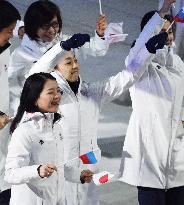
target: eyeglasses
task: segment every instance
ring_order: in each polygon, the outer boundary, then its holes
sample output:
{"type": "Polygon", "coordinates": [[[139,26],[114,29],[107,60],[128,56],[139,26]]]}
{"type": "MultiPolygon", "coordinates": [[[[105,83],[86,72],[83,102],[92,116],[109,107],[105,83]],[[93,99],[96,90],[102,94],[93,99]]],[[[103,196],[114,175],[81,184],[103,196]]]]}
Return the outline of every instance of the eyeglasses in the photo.
{"type": "Polygon", "coordinates": [[[44,30],[49,30],[51,26],[54,30],[55,29],[59,28],[59,23],[57,21],[53,21],[53,22],[46,24],[44,24],[41,28],[44,30]]]}

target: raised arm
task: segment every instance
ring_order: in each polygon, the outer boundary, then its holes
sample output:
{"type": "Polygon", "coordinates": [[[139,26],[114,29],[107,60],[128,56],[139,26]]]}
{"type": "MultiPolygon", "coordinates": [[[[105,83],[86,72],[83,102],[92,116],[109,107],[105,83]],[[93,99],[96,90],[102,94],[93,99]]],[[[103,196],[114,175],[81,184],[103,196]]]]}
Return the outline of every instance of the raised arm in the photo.
{"type": "Polygon", "coordinates": [[[147,69],[151,59],[153,53],[154,54],[155,54],[157,49],[159,49],[163,48],[166,42],[168,36],[169,35],[165,32],[152,37],[148,41],[139,51],[130,62],[129,58],[125,63],[126,65],[126,69],[123,69],[122,72],[118,73],[116,76],[112,76],[112,77],[102,82],[98,83],[89,84],[89,92],[94,92],[90,95],[92,96],[96,96],[97,100],[100,104],[106,102],[111,101],[120,96],[123,92],[131,87],[136,81],[140,79],[143,74],[147,69]]]}
{"type": "Polygon", "coordinates": [[[107,27],[107,19],[105,15],[100,15],[98,19],[97,20],[96,25],[95,36],[91,38],[89,43],[87,43],[82,47],[79,49],[79,53],[81,52],[83,56],[89,55],[94,56],[104,56],[108,50],[109,46],[109,44],[104,38],[104,32],[107,27]]]}
{"type": "Polygon", "coordinates": [[[171,6],[175,1],[176,0],[164,0],[164,2],[162,8],[157,12],[153,15],[153,16],[148,22],[143,29],[135,43],[134,47],[131,49],[128,57],[130,60],[131,61],[136,56],[139,51],[145,44],[153,35],[157,35],[161,30],[165,21],[163,18],[165,15],[169,10],[171,6]]]}
{"type": "Polygon", "coordinates": [[[59,60],[65,53],[67,51],[71,50],[71,49],[80,47],[84,45],[85,43],[90,41],[90,36],[87,34],[74,34],[71,38],[65,41],[59,42],[43,55],[32,67],[29,73],[29,75],[31,75],[35,73],[44,72],[48,73],[52,71],[57,64],[59,60]]]}

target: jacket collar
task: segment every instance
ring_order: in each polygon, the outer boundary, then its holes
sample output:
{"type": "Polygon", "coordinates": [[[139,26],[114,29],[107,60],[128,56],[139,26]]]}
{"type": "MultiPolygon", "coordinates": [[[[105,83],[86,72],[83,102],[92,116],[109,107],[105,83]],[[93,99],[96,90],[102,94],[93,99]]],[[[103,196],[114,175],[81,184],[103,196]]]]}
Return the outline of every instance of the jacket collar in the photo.
{"type": "Polygon", "coordinates": [[[38,59],[46,52],[56,44],[58,40],[58,35],[52,42],[48,42],[44,43],[38,40],[39,41],[32,40],[29,38],[27,34],[24,34],[21,44],[21,47],[29,53],[30,53],[35,57],[38,59]]]}
{"type": "MultiPolygon", "coordinates": [[[[55,70],[55,71],[51,73],[56,79],[58,83],[60,88],[65,91],[71,93],[75,96],[75,95],[70,86],[68,82],[67,81],[59,71],[55,70]]],[[[81,76],[79,76],[80,83],[79,84],[78,93],[79,95],[81,91],[82,81],[81,76]]]]}
{"type": "Polygon", "coordinates": [[[11,44],[9,42],[7,43],[2,47],[0,47],[0,54],[2,54],[5,50],[11,46],[11,44]]]}
{"type": "Polygon", "coordinates": [[[44,114],[40,112],[36,112],[32,113],[25,112],[22,118],[20,123],[24,123],[25,122],[34,120],[39,121],[41,119],[45,119],[52,120],[53,122],[54,117],[54,113],[44,113],[44,114]]]}
{"type": "Polygon", "coordinates": [[[33,124],[35,128],[41,130],[42,132],[46,132],[52,129],[55,122],[59,120],[61,117],[62,116],[58,113],[44,113],[44,114],[40,112],[30,113],[25,112],[21,120],[20,124],[21,124],[25,123],[29,121],[33,121],[34,122],[33,124]]]}

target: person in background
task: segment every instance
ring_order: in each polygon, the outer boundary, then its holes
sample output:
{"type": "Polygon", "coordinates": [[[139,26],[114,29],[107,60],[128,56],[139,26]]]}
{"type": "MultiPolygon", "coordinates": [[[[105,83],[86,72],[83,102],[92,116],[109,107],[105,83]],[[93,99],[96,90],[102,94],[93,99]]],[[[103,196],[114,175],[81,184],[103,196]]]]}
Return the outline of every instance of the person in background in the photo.
{"type": "MultiPolygon", "coordinates": [[[[184,39],[183,41],[184,37],[184,24],[182,23],[177,23],[176,25],[175,42],[176,46],[175,50],[177,50],[174,52],[180,56],[183,61],[184,59],[184,39]]],[[[167,13],[173,16],[177,15],[181,8],[182,9],[184,6],[184,1],[182,0],[176,0],[176,2],[174,3],[170,9],[171,10],[167,13]]],[[[163,3],[163,0],[159,0],[159,7],[160,9],[163,3]]]]}
{"type": "Polygon", "coordinates": [[[142,19],[141,26],[142,32],[131,49],[129,55],[126,60],[126,64],[129,69],[134,66],[134,62],[137,57],[139,50],[145,43],[148,50],[153,53],[153,57],[145,62],[146,71],[142,76],[130,89],[133,111],[131,115],[123,148],[120,172],[122,181],[138,187],[138,200],[140,205],[179,205],[184,204],[184,148],[184,134],[182,124],[182,103],[184,96],[183,81],[184,83],[184,64],[180,57],[174,53],[173,46],[173,38],[174,40],[173,28],[171,27],[172,17],[166,14],[170,7],[176,1],[172,0],[164,0],[164,4],[159,12],[152,11],[147,13],[142,19]],[[163,48],[156,51],[150,49],[146,42],[149,37],[157,33],[165,34],[167,30],[167,39],[163,48]]]}
{"type": "Polygon", "coordinates": [[[9,138],[9,127],[7,124],[12,120],[9,116],[9,96],[8,75],[8,67],[10,55],[9,47],[10,47],[9,39],[12,38],[13,34],[13,30],[15,26],[18,19],[20,19],[20,15],[18,11],[12,4],[7,1],[0,1],[0,91],[1,89],[0,96],[0,204],[3,205],[7,205],[9,204],[10,194],[10,186],[6,185],[6,184],[3,179],[4,177],[4,170],[5,160],[7,152],[7,145],[9,138]]]}
{"type": "Polygon", "coordinates": [[[13,34],[14,36],[20,38],[18,39],[22,40],[25,33],[24,24],[24,22],[20,20],[18,20],[16,24],[16,26],[14,30],[13,29],[13,34]]]}
{"type": "MultiPolygon", "coordinates": [[[[51,1],[36,1],[29,6],[25,14],[24,19],[24,25],[25,33],[20,46],[12,53],[8,71],[9,73],[10,95],[10,107],[12,111],[12,114],[15,114],[19,103],[20,95],[25,79],[25,75],[28,74],[30,69],[37,60],[46,52],[56,44],[69,38],[69,36],[62,34],[62,20],[61,16],[60,11],[57,5],[51,1]]],[[[107,21],[105,16],[100,16],[97,22],[96,26],[95,37],[91,38],[89,43],[85,44],[84,48],[80,49],[82,56],[86,54],[94,56],[100,56],[105,55],[108,49],[108,43],[103,39],[105,29],[107,25],[107,21]]]]}

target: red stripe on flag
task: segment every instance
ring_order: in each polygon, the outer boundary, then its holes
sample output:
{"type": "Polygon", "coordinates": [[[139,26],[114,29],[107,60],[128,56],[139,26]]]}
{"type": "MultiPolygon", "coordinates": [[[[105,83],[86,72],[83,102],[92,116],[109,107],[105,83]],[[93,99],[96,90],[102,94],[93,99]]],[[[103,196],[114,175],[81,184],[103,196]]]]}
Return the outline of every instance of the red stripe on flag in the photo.
{"type": "Polygon", "coordinates": [[[85,154],[83,155],[81,155],[80,158],[82,160],[83,164],[89,164],[90,162],[87,155],[85,154]]]}
{"type": "Polygon", "coordinates": [[[174,17],[175,22],[179,22],[184,23],[184,18],[180,18],[178,15],[174,17]]]}
{"type": "Polygon", "coordinates": [[[108,174],[105,175],[101,177],[100,176],[99,182],[102,184],[107,182],[108,180],[108,174]]]}

